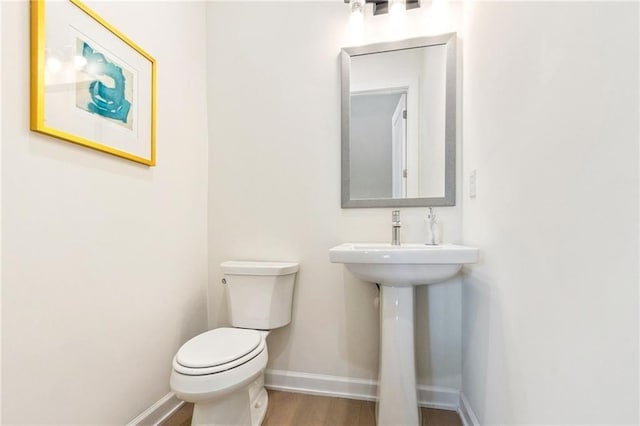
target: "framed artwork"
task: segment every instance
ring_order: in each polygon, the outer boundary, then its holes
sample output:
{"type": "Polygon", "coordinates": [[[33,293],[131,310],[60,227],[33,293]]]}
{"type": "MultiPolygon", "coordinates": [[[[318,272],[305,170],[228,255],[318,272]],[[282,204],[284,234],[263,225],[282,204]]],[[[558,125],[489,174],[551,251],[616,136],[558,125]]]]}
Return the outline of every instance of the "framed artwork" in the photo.
{"type": "Polygon", "coordinates": [[[31,130],[150,166],[154,166],[156,159],[155,139],[156,135],[156,64],[154,58],[78,0],[31,0],[31,130]]]}

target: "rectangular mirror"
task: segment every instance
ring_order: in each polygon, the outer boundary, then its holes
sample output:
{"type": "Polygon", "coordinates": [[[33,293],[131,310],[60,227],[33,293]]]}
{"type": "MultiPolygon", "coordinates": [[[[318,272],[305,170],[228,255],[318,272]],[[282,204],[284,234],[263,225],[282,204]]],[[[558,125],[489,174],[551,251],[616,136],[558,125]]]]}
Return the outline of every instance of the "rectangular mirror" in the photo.
{"type": "Polygon", "coordinates": [[[456,33],[341,49],[342,50],[342,207],[455,206],[456,108],[456,33]]]}

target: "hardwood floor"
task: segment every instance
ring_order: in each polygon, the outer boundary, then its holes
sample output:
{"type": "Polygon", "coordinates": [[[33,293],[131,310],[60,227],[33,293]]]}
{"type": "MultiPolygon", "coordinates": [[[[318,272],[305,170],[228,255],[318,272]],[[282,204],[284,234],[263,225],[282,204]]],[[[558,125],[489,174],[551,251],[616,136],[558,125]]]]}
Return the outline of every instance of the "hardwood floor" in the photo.
{"type": "MultiPolygon", "coordinates": [[[[332,397],[325,397],[268,390],[269,404],[262,426],[375,426],[375,402],[332,397]]],[[[426,408],[421,408],[422,416],[422,426],[463,426],[457,412],[426,408]]],[[[188,426],[191,422],[192,404],[186,404],[165,422],[161,426],[188,426]]]]}

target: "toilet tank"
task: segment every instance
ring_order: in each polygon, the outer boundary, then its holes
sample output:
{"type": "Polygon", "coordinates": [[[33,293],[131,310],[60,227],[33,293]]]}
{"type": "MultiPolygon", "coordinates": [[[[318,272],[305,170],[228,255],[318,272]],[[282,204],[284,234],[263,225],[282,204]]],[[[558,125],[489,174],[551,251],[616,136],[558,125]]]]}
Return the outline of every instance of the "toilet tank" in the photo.
{"type": "Polygon", "coordinates": [[[291,262],[226,261],[220,265],[226,281],[226,290],[230,323],[235,327],[269,330],[285,326],[290,323],[291,319],[293,289],[298,263],[291,262]]]}

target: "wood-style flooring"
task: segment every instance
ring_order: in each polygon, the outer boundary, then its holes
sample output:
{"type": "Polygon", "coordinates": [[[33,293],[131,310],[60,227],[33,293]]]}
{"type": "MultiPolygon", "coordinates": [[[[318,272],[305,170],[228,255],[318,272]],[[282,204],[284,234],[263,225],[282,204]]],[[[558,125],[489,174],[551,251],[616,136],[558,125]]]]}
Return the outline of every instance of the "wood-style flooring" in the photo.
{"type": "MultiPolygon", "coordinates": [[[[262,426],[375,426],[375,402],[332,397],[315,396],[311,395],[268,390],[269,404],[262,426]]],[[[422,414],[422,426],[463,426],[457,412],[426,408],[421,408],[422,414]]],[[[164,423],[163,426],[187,426],[191,424],[192,404],[186,404],[164,423]]]]}

